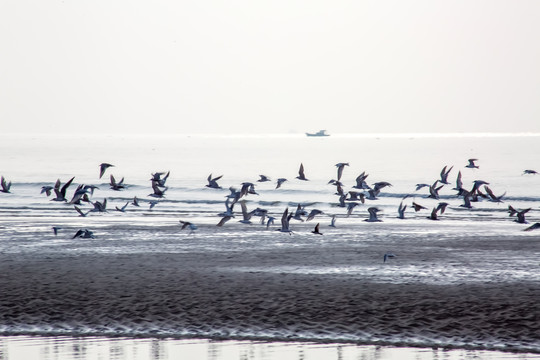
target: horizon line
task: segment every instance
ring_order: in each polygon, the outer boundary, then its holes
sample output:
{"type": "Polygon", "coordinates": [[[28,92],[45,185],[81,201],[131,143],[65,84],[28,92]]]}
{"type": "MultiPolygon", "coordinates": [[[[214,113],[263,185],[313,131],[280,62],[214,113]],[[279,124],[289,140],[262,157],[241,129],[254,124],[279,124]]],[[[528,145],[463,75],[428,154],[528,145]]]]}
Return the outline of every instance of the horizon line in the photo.
{"type": "Polygon", "coordinates": [[[425,132],[383,133],[331,133],[327,136],[321,137],[308,137],[305,132],[285,133],[183,133],[118,133],[114,132],[108,133],[82,133],[78,132],[72,133],[67,132],[63,133],[42,132],[14,132],[10,133],[4,133],[0,136],[5,137],[13,136],[44,137],[143,137],[198,137],[202,138],[209,137],[236,138],[234,137],[255,138],[260,138],[267,137],[271,138],[282,137],[319,139],[340,138],[425,138],[482,137],[536,137],[540,136],[540,132],[425,132]]]}

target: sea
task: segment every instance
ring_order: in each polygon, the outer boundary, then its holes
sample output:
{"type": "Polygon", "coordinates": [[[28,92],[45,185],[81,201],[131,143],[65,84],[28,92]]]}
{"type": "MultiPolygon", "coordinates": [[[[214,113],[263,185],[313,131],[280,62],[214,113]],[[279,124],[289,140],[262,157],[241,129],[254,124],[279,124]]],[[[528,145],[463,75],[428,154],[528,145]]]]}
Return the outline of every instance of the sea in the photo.
{"type": "MultiPolygon", "coordinates": [[[[0,252],[13,255],[98,253],[121,254],[198,251],[217,252],[227,249],[262,249],[272,246],[296,246],[291,237],[307,242],[315,223],[327,232],[333,215],[341,236],[332,241],[355,242],[395,239],[395,245],[387,248],[399,259],[400,255],[398,242],[408,237],[440,242],[447,238],[504,237],[540,241],[540,230],[524,231],[540,219],[540,176],[525,170],[540,170],[540,133],[358,134],[333,134],[327,137],[308,137],[303,134],[191,134],[112,134],[104,135],[75,133],[71,134],[0,134],[0,175],[11,184],[10,193],[0,193],[0,252]],[[295,212],[299,204],[307,210],[317,209],[323,213],[310,223],[290,220],[291,236],[273,231],[255,241],[242,222],[239,206],[235,208],[236,217],[223,225],[236,234],[232,241],[218,241],[214,232],[228,195],[241,189],[244,183],[252,183],[254,192],[245,196],[247,210],[264,209],[267,217],[251,220],[263,229],[269,217],[276,218],[272,229],[280,228],[283,211],[295,212]],[[69,202],[78,184],[96,185],[91,201],[107,201],[107,212],[80,217],[71,203],[52,201],[41,189],[75,177],[67,193],[69,202]],[[360,202],[347,216],[347,208],[340,205],[337,184],[337,165],[345,163],[340,181],[344,192],[357,191],[369,197],[367,189],[354,189],[359,174],[367,174],[366,183],[373,188],[375,183],[385,184],[375,198],[360,202]],[[201,241],[156,243],[156,233],[151,231],[130,234],[127,240],[111,242],[120,229],[142,225],[160,228],[162,238],[195,237],[201,241]],[[455,189],[459,172],[465,190],[471,190],[476,183],[482,195],[467,208],[455,189]],[[380,223],[375,232],[358,232],[358,224],[369,219],[368,207],[377,208],[380,223]],[[150,180],[156,173],[167,174],[165,197],[155,197],[150,180]],[[81,227],[92,231],[94,239],[85,243],[71,237],[81,227]],[[442,170],[449,171],[448,182],[438,191],[438,199],[429,197],[429,187],[439,188],[442,170]],[[531,208],[525,215],[526,223],[518,223],[516,215],[510,217],[509,206],[519,211],[531,208]],[[428,218],[441,201],[448,204],[444,212],[437,211],[439,222],[428,218]],[[110,188],[110,175],[125,186],[120,192],[110,188]],[[180,230],[179,220],[191,222],[196,227],[180,230]],[[407,204],[403,220],[397,217],[399,204],[407,204]],[[114,164],[99,178],[100,163],[114,164]],[[410,206],[413,201],[424,206],[425,210],[417,212],[410,206]],[[210,188],[208,178],[216,178],[220,189],[210,188]],[[60,237],[53,235],[52,226],[62,228],[60,237]],[[486,185],[500,200],[488,198],[486,185]],[[298,179],[300,165],[308,181],[298,179]],[[271,181],[260,182],[260,175],[266,175],[271,181]],[[276,189],[278,178],[288,179],[276,189]],[[477,167],[468,168],[470,158],[477,167]],[[136,196],[140,206],[131,205],[136,196]]],[[[121,336],[109,337],[65,332],[48,334],[0,322],[0,359],[171,359],[180,357],[223,359],[540,359],[540,346],[535,344],[515,352],[461,348],[459,341],[450,349],[442,349],[436,344],[426,348],[390,346],[348,343],[338,336],[323,342],[221,339],[203,338],[179,339],[173,334],[133,334],[128,327],[121,336]]],[[[482,253],[462,254],[471,258],[487,256],[496,261],[482,262],[469,261],[444,268],[423,264],[392,267],[391,273],[383,267],[308,266],[256,270],[308,274],[346,273],[352,276],[363,276],[382,283],[406,283],[447,284],[540,281],[539,253],[500,251],[494,248],[482,253]]],[[[85,213],[94,208],[91,204],[83,203],[78,207],[85,213]]]]}

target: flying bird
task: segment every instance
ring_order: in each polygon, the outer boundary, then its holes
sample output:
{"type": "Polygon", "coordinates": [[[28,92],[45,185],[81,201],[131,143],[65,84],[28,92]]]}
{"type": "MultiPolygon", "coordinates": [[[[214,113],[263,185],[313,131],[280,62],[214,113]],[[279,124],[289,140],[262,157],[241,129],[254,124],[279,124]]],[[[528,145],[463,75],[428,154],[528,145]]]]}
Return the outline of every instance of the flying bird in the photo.
{"type": "Polygon", "coordinates": [[[85,238],[94,238],[94,236],[93,232],[87,229],[79,229],[76,233],[72,238],[73,239],[78,238],[76,237],[85,238]]]}
{"type": "Polygon", "coordinates": [[[73,176],[70,180],[61,187],[60,188],[61,183],[59,178],[57,181],[53,189],[56,195],[56,197],[50,200],[53,201],[66,201],[67,203],[66,194],[67,188],[70,186],[74,179],[74,177],[73,176]]]}
{"type": "Polygon", "coordinates": [[[86,213],[82,211],[79,207],[75,206],[74,205],[74,209],[79,213],[79,216],[83,217],[88,216],[86,215],[90,212],[88,210],[86,213]]]}
{"type": "Polygon", "coordinates": [[[383,257],[383,262],[385,263],[388,259],[393,258],[397,257],[396,256],[395,254],[391,253],[385,253],[383,257]]]}
{"type": "Polygon", "coordinates": [[[289,181],[285,178],[278,178],[277,181],[276,185],[276,189],[280,188],[282,184],[286,181],[289,181]]]}
{"type": "Polygon", "coordinates": [[[121,212],[125,212],[126,209],[129,204],[129,201],[124,204],[126,205],[123,205],[120,209],[117,205],[116,207],[116,210],[121,212]]]}
{"type": "Polygon", "coordinates": [[[161,198],[165,196],[165,193],[168,188],[166,187],[165,186],[162,190],[157,183],[153,182],[152,185],[153,193],[149,194],[148,196],[154,197],[157,198],[161,198]]]}
{"type": "Polygon", "coordinates": [[[296,178],[304,181],[308,181],[308,180],[305,176],[304,171],[304,167],[302,162],[299,169],[299,174],[296,178]]]}
{"type": "Polygon", "coordinates": [[[272,180],[268,177],[264,175],[259,175],[260,179],[256,181],[261,182],[265,182],[270,181],[272,180]]]}
{"type": "Polygon", "coordinates": [[[221,227],[234,216],[224,216],[218,223],[216,226],[221,227]]]}
{"type": "Polygon", "coordinates": [[[321,233],[320,234],[319,227],[319,223],[317,223],[317,224],[312,232],[312,233],[320,235],[324,235],[321,233]]]}
{"type": "Polygon", "coordinates": [[[245,224],[251,224],[251,218],[253,213],[252,212],[248,212],[245,200],[240,201],[240,202],[242,214],[242,220],[238,221],[245,224]]]}
{"type": "Polygon", "coordinates": [[[423,209],[427,209],[427,208],[421,205],[414,202],[413,201],[412,205],[415,211],[416,212],[417,212],[423,209]]]}
{"type": "Polygon", "coordinates": [[[100,167],[100,171],[99,178],[101,179],[105,172],[109,167],[113,167],[114,165],[107,163],[101,163],[99,167],[100,167]]]}
{"type": "Polygon", "coordinates": [[[538,174],[538,172],[534,170],[528,169],[524,170],[524,171],[522,175],[531,174],[529,175],[534,175],[538,174]]]}
{"type": "Polygon", "coordinates": [[[473,159],[468,159],[468,164],[464,167],[469,168],[479,168],[479,166],[475,164],[476,163],[474,162],[479,160],[477,159],[471,158],[473,159]]]}
{"type": "Polygon", "coordinates": [[[223,175],[213,178],[212,179],[212,174],[210,174],[207,179],[208,183],[206,186],[207,187],[215,189],[221,189],[221,186],[218,185],[217,181],[221,179],[223,175]]]}
{"type": "Polygon", "coordinates": [[[11,181],[8,183],[4,177],[5,176],[1,176],[0,183],[1,187],[0,192],[9,193],[10,193],[11,181]]]}
{"type": "Polygon", "coordinates": [[[283,213],[281,219],[281,228],[277,229],[278,231],[288,233],[289,233],[290,236],[292,233],[289,226],[290,217],[288,213],[288,208],[286,208],[283,213]]]}
{"type": "Polygon", "coordinates": [[[538,222],[534,223],[534,224],[530,226],[523,230],[526,231],[530,231],[535,230],[540,228],[540,222],[538,222]]]}
{"type": "Polygon", "coordinates": [[[112,174],[110,176],[110,187],[112,190],[119,191],[125,188],[124,183],[123,185],[124,179],[123,177],[118,183],[112,174]]]}
{"type": "Polygon", "coordinates": [[[364,220],[364,221],[369,222],[380,222],[383,220],[378,219],[377,214],[380,210],[378,208],[374,207],[370,207],[369,209],[368,207],[368,213],[369,211],[370,216],[369,218],[364,220]]]}
{"type": "Polygon", "coordinates": [[[179,221],[181,225],[181,230],[185,230],[183,229],[189,228],[190,230],[189,234],[192,234],[196,229],[197,231],[197,226],[194,224],[190,222],[186,221],[179,220],[179,221]]]}
{"type": "Polygon", "coordinates": [[[398,208],[398,218],[403,219],[405,219],[405,211],[407,207],[407,205],[403,205],[403,202],[400,202],[400,204],[398,208]]]}
{"type": "Polygon", "coordinates": [[[323,211],[316,209],[312,209],[314,210],[311,210],[307,217],[306,221],[310,221],[311,220],[317,215],[323,214],[323,211]]]}
{"type": "Polygon", "coordinates": [[[343,170],[345,166],[349,166],[349,163],[339,163],[335,165],[337,168],[337,181],[341,181],[340,180],[342,176],[343,170]]]}
{"type": "Polygon", "coordinates": [[[331,223],[327,226],[333,227],[336,227],[335,223],[336,221],[336,215],[332,215],[331,219],[331,223]]]}
{"type": "Polygon", "coordinates": [[[443,184],[449,184],[448,179],[449,174],[453,167],[454,166],[450,167],[447,171],[447,166],[444,166],[444,167],[441,172],[440,175],[441,180],[439,181],[443,184]]]}

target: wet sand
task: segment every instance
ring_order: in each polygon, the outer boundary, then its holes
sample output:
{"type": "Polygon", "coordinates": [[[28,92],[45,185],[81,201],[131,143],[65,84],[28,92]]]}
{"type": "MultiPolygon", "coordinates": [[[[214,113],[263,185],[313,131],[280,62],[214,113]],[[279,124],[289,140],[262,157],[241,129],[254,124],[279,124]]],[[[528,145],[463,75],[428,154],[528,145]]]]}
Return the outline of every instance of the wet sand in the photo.
{"type": "MultiPolygon", "coordinates": [[[[13,329],[30,333],[51,333],[165,336],[199,336],[220,338],[301,339],[371,343],[537,351],[540,347],[540,286],[537,282],[471,283],[444,285],[413,283],[377,283],[358,276],[338,274],[306,274],[254,270],[269,266],[306,258],[305,250],[277,250],[245,254],[241,252],[220,253],[124,254],[84,254],[70,255],[0,254],[0,331],[9,335],[13,329]]],[[[330,255],[310,251],[311,261],[330,255]]]]}

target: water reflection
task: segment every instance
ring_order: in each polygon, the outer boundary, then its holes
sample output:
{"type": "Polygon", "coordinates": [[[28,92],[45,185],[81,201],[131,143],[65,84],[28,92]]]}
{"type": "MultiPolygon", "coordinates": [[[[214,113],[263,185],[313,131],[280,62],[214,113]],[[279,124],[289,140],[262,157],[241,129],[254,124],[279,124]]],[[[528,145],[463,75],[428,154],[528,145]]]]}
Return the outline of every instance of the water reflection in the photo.
{"type": "Polygon", "coordinates": [[[540,354],[518,354],[489,351],[455,350],[385,347],[372,345],[360,346],[345,344],[326,344],[246,341],[220,341],[201,339],[178,340],[174,339],[147,339],[88,337],[80,338],[68,337],[6,336],[0,338],[0,360],[24,360],[28,359],[61,360],[73,359],[86,360],[101,359],[124,360],[163,360],[184,358],[191,359],[230,360],[308,360],[328,359],[343,360],[414,360],[491,359],[535,359],[540,360],[540,354]]]}

